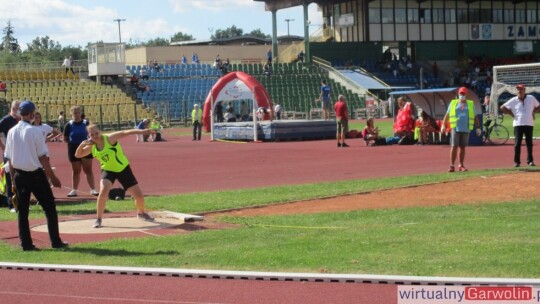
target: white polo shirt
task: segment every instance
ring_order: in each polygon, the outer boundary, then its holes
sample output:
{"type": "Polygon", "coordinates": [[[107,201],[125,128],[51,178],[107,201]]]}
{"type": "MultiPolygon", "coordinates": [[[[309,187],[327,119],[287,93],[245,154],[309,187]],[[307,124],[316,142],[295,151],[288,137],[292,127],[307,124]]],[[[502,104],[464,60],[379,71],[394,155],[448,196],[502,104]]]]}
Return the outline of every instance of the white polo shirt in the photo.
{"type": "Polygon", "coordinates": [[[38,128],[42,133],[43,137],[45,140],[46,142],[47,136],[48,134],[52,133],[53,129],[52,127],[47,124],[44,124],[44,123],[40,125],[34,125],[34,127],[38,128]]]}
{"type": "Polygon", "coordinates": [[[502,105],[510,110],[514,114],[513,125],[514,127],[519,126],[534,126],[533,112],[536,107],[540,106],[540,104],[534,96],[530,95],[526,95],[523,102],[519,100],[518,96],[515,96],[502,105]]]}
{"type": "Polygon", "coordinates": [[[48,148],[43,138],[43,134],[40,130],[29,123],[21,120],[20,122],[9,131],[6,142],[5,156],[11,161],[13,168],[26,171],[34,171],[42,167],[39,157],[46,155],[48,155],[48,148]]]}

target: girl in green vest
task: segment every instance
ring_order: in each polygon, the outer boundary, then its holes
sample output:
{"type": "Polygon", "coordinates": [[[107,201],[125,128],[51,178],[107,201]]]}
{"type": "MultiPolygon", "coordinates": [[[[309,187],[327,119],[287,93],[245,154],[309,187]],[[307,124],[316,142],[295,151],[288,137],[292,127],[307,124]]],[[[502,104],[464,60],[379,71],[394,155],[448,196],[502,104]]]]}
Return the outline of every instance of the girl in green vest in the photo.
{"type": "Polygon", "coordinates": [[[138,211],[137,218],[146,221],[155,221],[149,214],[145,212],[144,200],[144,196],[140,187],[129,165],[129,161],[123,152],[122,148],[118,140],[129,135],[150,135],[153,131],[149,129],[135,129],[119,131],[108,134],[102,135],[97,125],[92,124],[87,127],[90,138],[82,142],[76,150],[75,156],[81,158],[90,154],[100,162],[102,171],[99,194],[97,200],[97,218],[93,228],[100,228],[102,225],[102,220],[109,192],[116,180],[118,180],[125,190],[130,192],[135,200],[137,211],[138,211]]]}

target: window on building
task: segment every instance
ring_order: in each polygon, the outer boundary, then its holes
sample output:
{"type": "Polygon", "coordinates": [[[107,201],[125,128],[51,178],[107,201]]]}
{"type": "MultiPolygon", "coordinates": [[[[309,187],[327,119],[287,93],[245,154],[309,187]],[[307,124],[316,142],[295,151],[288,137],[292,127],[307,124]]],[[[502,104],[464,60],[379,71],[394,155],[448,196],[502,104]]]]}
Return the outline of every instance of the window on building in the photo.
{"type": "Polygon", "coordinates": [[[525,23],[527,22],[526,15],[526,11],[522,9],[516,9],[515,12],[515,22],[518,23],[525,23]]]}
{"type": "Polygon", "coordinates": [[[432,20],[433,18],[433,23],[444,23],[444,9],[438,8],[434,9],[433,8],[433,12],[432,20]]]}
{"type": "Polygon", "coordinates": [[[370,8],[369,11],[369,23],[372,24],[376,24],[381,23],[381,19],[380,10],[379,8],[370,8]]]}
{"type": "Polygon", "coordinates": [[[538,22],[537,15],[537,11],[535,10],[527,10],[527,23],[531,24],[532,23],[536,23],[538,22]]]}
{"type": "Polygon", "coordinates": [[[480,10],[475,8],[468,10],[468,23],[479,23],[480,21],[480,10]]]}
{"type": "Polygon", "coordinates": [[[504,23],[514,23],[514,10],[510,9],[505,9],[504,12],[504,23]]]}
{"type": "Polygon", "coordinates": [[[504,11],[501,9],[494,9],[492,12],[492,22],[495,23],[503,23],[504,21],[504,11]]]}
{"type": "Polygon", "coordinates": [[[432,23],[431,18],[431,10],[429,9],[420,9],[419,12],[419,17],[420,23],[428,23],[426,24],[432,23]]]}
{"type": "Polygon", "coordinates": [[[383,8],[382,11],[382,23],[388,23],[386,24],[393,23],[394,23],[393,9],[387,8],[383,8]]]}
{"type": "Polygon", "coordinates": [[[406,23],[406,10],[403,8],[396,8],[395,11],[395,23],[398,24],[402,24],[406,23]]]}
{"type": "Polygon", "coordinates": [[[456,10],[454,9],[446,9],[445,12],[445,23],[449,23],[448,24],[452,23],[456,23],[456,10]]]}
{"type": "Polygon", "coordinates": [[[407,17],[408,23],[419,23],[419,10],[417,9],[408,9],[407,12],[407,17]]]}
{"type": "Polygon", "coordinates": [[[492,23],[492,10],[490,9],[481,9],[480,12],[480,23],[492,23]]]}
{"type": "Polygon", "coordinates": [[[468,23],[467,9],[457,9],[457,22],[460,23],[468,23]]]}

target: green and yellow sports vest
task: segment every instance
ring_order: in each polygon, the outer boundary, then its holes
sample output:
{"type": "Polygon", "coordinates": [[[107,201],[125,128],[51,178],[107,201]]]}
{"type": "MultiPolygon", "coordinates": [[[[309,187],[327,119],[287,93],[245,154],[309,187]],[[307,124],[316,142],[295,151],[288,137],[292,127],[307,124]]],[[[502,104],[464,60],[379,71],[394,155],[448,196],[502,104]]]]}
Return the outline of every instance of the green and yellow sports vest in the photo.
{"type": "Polygon", "coordinates": [[[92,153],[93,157],[97,159],[101,164],[101,169],[106,171],[115,172],[121,172],[130,164],[122,149],[118,142],[114,145],[110,144],[106,135],[103,135],[104,145],[103,150],[98,150],[97,146],[94,144],[92,148],[92,153]]]}

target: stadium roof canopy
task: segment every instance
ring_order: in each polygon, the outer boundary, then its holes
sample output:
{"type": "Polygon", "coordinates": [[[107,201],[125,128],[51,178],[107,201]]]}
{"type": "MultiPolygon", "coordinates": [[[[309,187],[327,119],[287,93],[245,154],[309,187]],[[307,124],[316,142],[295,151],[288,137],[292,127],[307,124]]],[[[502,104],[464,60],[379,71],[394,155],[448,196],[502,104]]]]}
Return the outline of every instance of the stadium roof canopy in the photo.
{"type": "Polygon", "coordinates": [[[384,90],[413,89],[410,87],[390,86],[371,76],[359,70],[353,70],[355,71],[347,70],[338,70],[339,73],[353,82],[359,85],[368,90],[384,90]]]}
{"type": "MultiPolygon", "coordinates": [[[[425,110],[428,114],[437,119],[442,119],[446,112],[447,108],[451,101],[456,98],[459,87],[452,87],[450,88],[442,88],[432,89],[414,90],[389,92],[389,94],[395,99],[399,96],[405,96],[417,106],[425,110]]],[[[473,101],[475,105],[475,109],[477,113],[481,113],[481,107],[479,99],[477,95],[473,90],[469,90],[467,94],[467,98],[473,101]]]]}

